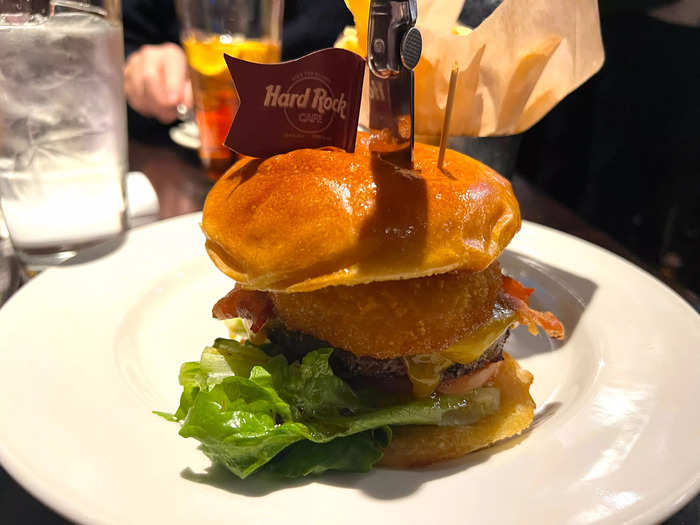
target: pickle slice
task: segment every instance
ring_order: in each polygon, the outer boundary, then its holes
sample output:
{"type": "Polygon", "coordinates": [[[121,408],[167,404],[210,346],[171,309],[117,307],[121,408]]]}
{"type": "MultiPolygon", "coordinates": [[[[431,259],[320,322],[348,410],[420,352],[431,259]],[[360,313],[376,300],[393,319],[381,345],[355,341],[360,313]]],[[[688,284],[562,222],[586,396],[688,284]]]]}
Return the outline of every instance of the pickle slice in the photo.
{"type": "Polygon", "coordinates": [[[469,425],[495,413],[500,409],[500,392],[498,388],[494,387],[481,387],[470,391],[465,394],[458,397],[448,396],[440,396],[440,402],[442,406],[445,403],[454,404],[455,408],[446,412],[443,416],[440,426],[458,426],[469,425]]]}

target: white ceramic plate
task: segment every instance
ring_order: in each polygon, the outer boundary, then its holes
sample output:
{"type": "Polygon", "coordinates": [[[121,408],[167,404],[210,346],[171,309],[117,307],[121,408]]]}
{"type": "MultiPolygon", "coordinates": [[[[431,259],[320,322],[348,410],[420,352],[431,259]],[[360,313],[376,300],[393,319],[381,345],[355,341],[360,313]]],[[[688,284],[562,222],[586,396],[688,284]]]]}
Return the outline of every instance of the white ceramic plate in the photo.
{"type": "Polygon", "coordinates": [[[196,214],[133,231],[121,249],[98,261],[50,270],[31,281],[0,310],[0,458],[5,468],[37,497],[75,521],[105,523],[213,523],[403,523],[653,523],[679,509],[700,487],[700,380],[700,323],[698,315],[670,290],[634,266],[605,251],[567,235],[527,222],[502,259],[503,265],[525,283],[536,287],[536,305],[555,311],[570,332],[565,343],[553,343],[543,336],[531,337],[521,327],[507,346],[535,376],[533,395],[539,407],[535,426],[524,436],[456,461],[422,470],[405,472],[379,469],[369,474],[333,474],[279,486],[253,479],[242,482],[215,467],[197,450],[197,442],[177,436],[177,426],[151,414],[151,409],[174,410],[179,396],[177,377],[180,362],[197,359],[203,346],[224,333],[223,326],[210,318],[211,305],[233,285],[207,260],[196,214]]]}
{"type": "Polygon", "coordinates": [[[181,146],[188,149],[192,149],[197,150],[200,146],[200,140],[199,133],[196,122],[192,120],[188,120],[171,127],[169,130],[169,135],[172,141],[181,146]]]}

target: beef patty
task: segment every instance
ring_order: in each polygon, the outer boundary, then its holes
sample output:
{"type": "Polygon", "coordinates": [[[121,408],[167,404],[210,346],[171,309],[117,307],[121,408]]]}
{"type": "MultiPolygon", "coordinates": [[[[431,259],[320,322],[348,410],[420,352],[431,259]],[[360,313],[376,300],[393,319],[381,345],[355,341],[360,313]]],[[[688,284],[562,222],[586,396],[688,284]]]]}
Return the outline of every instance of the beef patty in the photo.
{"type": "MultiPolygon", "coordinates": [[[[366,356],[356,356],[350,352],[343,350],[335,350],[334,355],[339,375],[343,376],[364,376],[378,379],[408,375],[403,358],[377,359],[366,356]]],[[[503,347],[509,335],[509,329],[488,348],[483,352],[479,358],[467,364],[455,363],[442,372],[441,381],[453,379],[468,374],[481,368],[492,362],[503,360],[503,347]]]]}
{"type": "MultiPolygon", "coordinates": [[[[351,378],[364,377],[370,379],[400,379],[407,378],[407,371],[403,358],[378,359],[367,356],[358,356],[348,351],[336,348],[331,359],[331,364],[335,372],[342,378],[351,378]]],[[[328,343],[303,333],[286,329],[282,323],[273,321],[267,324],[264,329],[268,338],[283,349],[284,356],[291,361],[297,360],[313,350],[331,347],[328,343]]],[[[483,352],[479,358],[467,364],[455,363],[446,369],[442,374],[441,380],[451,380],[473,372],[489,364],[503,359],[503,347],[509,335],[509,330],[506,330],[494,343],[483,352]]]]}

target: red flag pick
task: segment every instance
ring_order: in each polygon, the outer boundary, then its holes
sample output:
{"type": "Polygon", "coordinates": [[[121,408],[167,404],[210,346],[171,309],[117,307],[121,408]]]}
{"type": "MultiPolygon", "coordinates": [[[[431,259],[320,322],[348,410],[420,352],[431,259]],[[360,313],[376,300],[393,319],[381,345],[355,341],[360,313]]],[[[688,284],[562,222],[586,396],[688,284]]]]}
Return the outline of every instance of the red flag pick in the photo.
{"type": "Polygon", "coordinates": [[[264,64],[249,62],[226,55],[225,59],[232,77],[240,104],[224,144],[239,154],[256,157],[265,157],[288,152],[295,149],[334,146],[342,148],[350,152],[354,152],[365,64],[364,59],[356,54],[342,49],[324,49],[291,61],[275,64],[264,64]]]}

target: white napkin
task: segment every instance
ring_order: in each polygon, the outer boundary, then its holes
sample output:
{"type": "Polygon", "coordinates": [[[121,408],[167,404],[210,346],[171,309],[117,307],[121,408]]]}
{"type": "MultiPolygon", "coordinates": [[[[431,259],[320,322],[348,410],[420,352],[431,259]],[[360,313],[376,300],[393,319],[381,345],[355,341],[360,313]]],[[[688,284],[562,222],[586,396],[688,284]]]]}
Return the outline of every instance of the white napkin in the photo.
{"type": "MultiPolygon", "coordinates": [[[[158,197],[153,187],[147,177],[141,172],[128,172],[126,179],[126,191],[128,203],[128,215],[129,223],[131,227],[139,226],[157,220],[159,212],[159,204],[158,197]]],[[[0,210],[0,240],[7,239],[9,235],[2,212],[0,210]]]]}
{"type": "Polygon", "coordinates": [[[159,210],[159,204],[158,197],[152,185],[149,180],[142,172],[135,171],[127,173],[126,183],[126,187],[128,202],[128,213],[130,226],[133,227],[152,222],[158,218],[159,210]]]}

